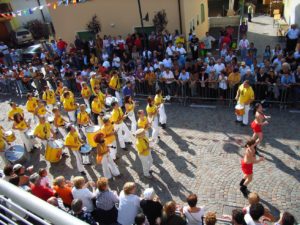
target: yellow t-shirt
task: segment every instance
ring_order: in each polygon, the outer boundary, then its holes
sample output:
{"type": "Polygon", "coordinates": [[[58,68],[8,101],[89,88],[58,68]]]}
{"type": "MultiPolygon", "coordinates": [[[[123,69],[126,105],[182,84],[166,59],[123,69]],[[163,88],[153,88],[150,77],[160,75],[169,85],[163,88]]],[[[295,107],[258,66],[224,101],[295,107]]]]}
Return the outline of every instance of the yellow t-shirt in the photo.
{"type": "Polygon", "coordinates": [[[254,101],[254,92],[251,86],[250,86],[247,88],[245,88],[243,84],[241,84],[238,89],[240,94],[239,97],[238,101],[240,104],[244,104],[250,100],[253,99],[254,101]]]}
{"type": "Polygon", "coordinates": [[[105,96],[100,90],[98,94],[99,95],[97,95],[101,104],[104,105],[105,105],[105,96]]]}
{"type": "Polygon", "coordinates": [[[228,77],[228,82],[231,84],[236,84],[240,82],[241,78],[240,74],[238,73],[230,73],[228,77]]]}
{"type": "Polygon", "coordinates": [[[109,145],[115,141],[116,139],[114,132],[114,128],[113,124],[107,124],[109,125],[104,125],[101,127],[101,131],[100,132],[104,134],[105,143],[108,145],[109,145]]]}
{"type": "Polygon", "coordinates": [[[81,93],[82,97],[85,98],[85,99],[90,97],[91,95],[91,91],[89,87],[85,87],[87,88],[82,88],[81,93]]]}
{"type": "Polygon", "coordinates": [[[76,131],[72,134],[70,131],[67,135],[65,141],[65,145],[76,146],[76,147],[69,148],[74,151],[79,151],[82,144],[80,143],[78,133],[76,131]]]}
{"type": "Polygon", "coordinates": [[[53,90],[47,90],[49,91],[44,91],[42,98],[45,102],[46,100],[47,105],[51,105],[56,103],[56,98],[55,94],[53,90]]]}
{"type": "Polygon", "coordinates": [[[102,102],[97,101],[99,102],[93,101],[92,100],[91,109],[92,107],[92,112],[98,114],[100,114],[102,112],[103,106],[101,103],[102,102]]]}
{"type": "Polygon", "coordinates": [[[144,156],[148,156],[150,153],[149,141],[147,137],[142,137],[144,138],[137,138],[136,144],[136,148],[138,152],[138,154],[144,156]]]}
{"type": "Polygon", "coordinates": [[[112,76],[109,83],[109,87],[110,87],[115,90],[119,90],[121,86],[120,80],[118,76],[112,76]]]}
{"type": "Polygon", "coordinates": [[[87,125],[89,121],[89,116],[87,112],[80,112],[77,114],[77,118],[78,124],[80,124],[87,125]]]}
{"type": "Polygon", "coordinates": [[[65,110],[68,111],[72,111],[76,109],[75,103],[73,98],[69,97],[70,98],[64,99],[63,104],[65,110]]]}
{"type": "Polygon", "coordinates": [[[142,119],[138,119],[138,120],[137,124],[138,128],[142,128],[148,130],[148,121],[147,117],[144,117],[143,121],[142,119]]]}
{"type": "Polygon", "coordinates": [[[6,145],[6,144],[5,140],[1,137],[0,138],[0,152],[4,152],[6,145]]]}
{"type": "Polygon", "coordinates": [[[38,116],[44,116],[47,112],[45,107],[43,106],[38,108],[36,113],[37,113],[38,116]]]}
{"type": "Polygon", "coordinates": [[[35,110],[38,104],[37,98],[33,97],[31,99],[26,102],[26,108],[28,112],[33,113],[34,113],[35,110]]]}
{"type": "Polygon", "coordinates": [[[122,116],[123,118],[123,112],[121,108],[120,107],[117,109],[113,109],[110,120],[111,120],[112,123],[119,124],[123,121],[122,116]]]}
{"type": "Polygon", "coordinates": [[[61,115],[60,115],[54,118],[54,120],[56,125],[60,127],[65,125],[65,121],[63,119],[61,115]]]}
{"type": "Polygon", "coordinates": [[[157,107],[155,105],[151,106],[148,104],[146,108],[146,113],[147,111],[148,116],[155,116],[157,113],[157,107]],[[150,115],[151,114],[153,115],[150,115]]]}
{"type": "Polygon", "coordinates": [[[13,120],[14,115],[17,113],[22,114],[20,115],[24,115],[23,109],[22,109],[18,107],[14,108],[16,109],[11,109],[8,114],[9,119],[13,120]]]}
{"type": "Polygon", "coordinates": [[[95,94],[94,89],[94,88],[96,84],[96,79],[91,78],[90,80],[90,84],[93,92],[93,94],[95,94]]]}
{"type": "Polygon", "coordinates": [[[49,139],[50,137],[51,130],[51,126],[50,123],[46,122],[43,124],[38,123],[34,130],[34,135],[42,139],[49,139]]]}
{"type": "Polygon", "coordinates": [[[125,105],[127,113],[128,112],[132,112],[134,109],[134,104],[132,103],[126,103],[125,105]]]}
{"type": "Polygon", "coordinates": [[[162,95],[155,95],[154,102],[156,106],[158,106],[163,102],[163,98],[162,95]]]}
{"type": "Polygon", "coordinates": [[[24,130],[28,128],[28,127],[25,121],[24,120],[19,123],[17,124],[15,121],[15,128],[23,131],[24,130]]]}
{"type": "Polygon", "coordinates": [[[56,92],[57,95],[61,96],[63,93],[63,87],[57,87],[56,92]]]}

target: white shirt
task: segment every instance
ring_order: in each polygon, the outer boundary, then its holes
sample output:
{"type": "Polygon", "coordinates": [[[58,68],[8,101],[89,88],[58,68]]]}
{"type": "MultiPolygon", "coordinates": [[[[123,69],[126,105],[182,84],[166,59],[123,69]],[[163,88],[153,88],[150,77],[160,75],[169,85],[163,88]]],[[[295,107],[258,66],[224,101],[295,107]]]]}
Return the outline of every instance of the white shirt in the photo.
{"type": "Polygon", "coordinates": [[[110,62],[106,60],[106,61],[103,62],[102,66],[106,68],[109,68],[110,66],[110,62]]]}
{"type": "Polygon", "coordinates": [[[216,40],[215,39],[215,38],[211,36],[206,36],[203,40],[205,47],[205,49],[211,49],[212,47],[212,46],[211,42],[216,40]]]}
{"type": "MultiPolygon", "coordinates": [[[[163,73],[163,78],[165,79],[174,79],[174,75],[172,71],[168,71],[170,72],[168,74],[165,70],[163,73]]],[[[174,81],[171,81],[167,80],[166,83],[167,84],[169,84],[173,82],[174,81]]]]}
{"type": "Polygon", "coordinates": [[[175,47],[173,46],[169,47],[169,45],[166,50],[166,52],[169,56],[173,56],[173,52],[176,51],[175,47]]]}
{"type": "Polygon", "coordinates": [[[109,57],[110,56],[106,53],[103,53],[102,56],[102,58],[104,61],[108,59],[109,57]]]}
{"type": "Polygon", "coordinates": [[[126,195],[125,196],[124,191],[121,191],[119,198],[119,202],[118,217],[117,222],[123,225],[130,225],[134,224],[134,220],[140,208],[140,199],[137,195],[129,194],[131,195],[126,195]]]}
{"type": "Polygon", "coordinates": [[[190,76],[189,72],[185,72],[183,75],[182,71],[179,76],[179,80],[185,81],[189,80],[190,76]]]}
{"type": "Polygon", "coordinates": [[[186,53],[186,51],[183,47],[179,48],[177,46],[176,51],[179,52],[180,55],[185,55],[186,53]]]}
{"type": "Polygon", "coordinates": [[[144,72],[150,71],[151,72],[155,71],[154,70],[154,69],[151,65],[150,67],[146,67],[144,68],[144,72]]]}
{"type": "Polygon", "coordinates": [[[246,49],[244,48],[248,49],[250,44],[249,45],[249,41],[246,39],[244,40],[245,39],[240,40],[239,45],[239,47],[242,49],[246,49]]]}
{"type": "Polygon", "coordinates": [[[219,64],[218,63],[214,65],[214,68],[217,74],[220,74],[221,71],[225,69],[225,65],[223,63],[219,64]]]}
{"type": "Polygon", "coordinates": [[[9,54],[8,46],[4,44],[2,45],[0,45],[0,53],[1,51],[4,55],[9,54]]]}
{"type": "Polygon", "coordinates": [[[120,58],[118,57],[114,57],[116,58],[113,58],[112,66],[115,67],[119,68],[120,66],[120,58]]]}
{"type": "Polygon", "coordinates": [[[205,209],[201,207],[200,211],[196,212],[197,213],[192,213],[188,211],[189,207],[188,206],[184,206],[183,209],[183,213],[185,216],[187,221],[187,225],[202,225],[202,217],[204,216],[205,210],[205,209]]]}
{"type": "Polygon", "coordinates": [[[163,63],[164,67],[169,68],[173,67],[172,66],[172,60],[170,58],[168,59],[165,58],[162,63],[163,63]]]}
{"type": "Polygon", "coordinates": [[[85,207],[87,212],[92,212],[94,209],[94,205],[92,201],[92,200],[95,196],[88,188],[80,189],[76,189],[75,186],[72,190],[72,194],[74,199],[81,199],[83,203],[83,207],[85,207]]]}
{"type": "Polygon", "coordinates": [[[227,77],[222,75],[219,75],[219,88],[225,90],[227,90],[227,77]]]}
{"type": "Polygon", "coordinates": [[[40,183],[41,186],[48,187],[50,184],[49,179],[46,175],[45,177],[42,177],[40,183]]]}

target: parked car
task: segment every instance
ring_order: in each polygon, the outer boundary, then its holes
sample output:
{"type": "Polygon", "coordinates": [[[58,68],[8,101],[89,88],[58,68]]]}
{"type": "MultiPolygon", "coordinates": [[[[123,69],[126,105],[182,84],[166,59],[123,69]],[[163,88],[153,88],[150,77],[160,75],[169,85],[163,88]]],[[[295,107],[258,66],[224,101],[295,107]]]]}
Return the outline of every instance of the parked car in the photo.
{"type": "Polygon", "coordinates": [[[52,53],[52,49],[51,44],[47,42],[42,42],[44,43],[35,44],[30,46],[23,50],[21,59],[22,59],[23,62],[31,62],[32,59],[34,55],[38,54],[38,56],[40,56],[42,52],[43,49],[52,53]]]}
{"type": "Polygon", "coordinates": [[[34,43],[34,41],[33,37],[31,33],[28,29],[22,28],[20,28],[15,31],[12,32],[12,41],[15,45],[19,46],[20,45],[26,44],[30,44],[34,43]]]}

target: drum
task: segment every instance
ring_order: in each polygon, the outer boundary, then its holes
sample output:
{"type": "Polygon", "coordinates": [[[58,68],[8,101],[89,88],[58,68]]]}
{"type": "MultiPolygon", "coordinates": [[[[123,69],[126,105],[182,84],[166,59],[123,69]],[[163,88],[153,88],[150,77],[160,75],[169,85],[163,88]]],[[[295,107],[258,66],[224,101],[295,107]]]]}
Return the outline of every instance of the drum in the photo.
{"type": "Polygon", "coordinates": [[[63,141],[59,140],[52,140],[48,141],[45,153],[45,159],[50,162],[53,163],[60,161],[62,154],[62,150],[64,145],[63,141]]]}
{"type": "Polygon", "coordinates": [[[31,129],[27,130],[25,134],[26,134],[26,136],[30,139],[34,139],[34,129],[31,129]]]}
{"type": "Polygon", "coordinates": [[[11,143],[15,141],[16,139],[15,135],[13,131],[7,131],[4,133],[6,138],[7,142],[11,143]]]}
{"type": "Polygon", "coordinates": [[[91,114],[91,109],[90,108],[86,108],[86,112],[89,114],[91,114]]]}
{"type": "Polygon", "coordinates": [[[90,145],[86,144],[82,146],[81,145],[80,152],[82,155],[82,161],[83,165],[90,165],[91,163],[89,155],[92,150],[92,147],[90,145]]]}
{"type": "Polygon", "coordinates": [[[88,144],[93,148],[97,146],[97,143],[94,142],[94,136],[99,133],[101,128],[99,127],[101,126],[88,126],[90,127],[86,127],[85,129],[87,141],[88,144]]]}
{"type": "Polygon", "coordinates": [[[50,117],[49,115],[47,119],[49,123],[53,123],[54,121],[54,116],[51,115],[50,117]]]}
{"type": "Polygon", "coordinates": [[[238,116],[243,116],[245,114],[245,110],[243,105],[239,104],[238,103],[235,107],[235,114],[238,116]]]}
{"type": "Polygon", "coordinates": [[[118,99],[116,97],[112,96],[109,96],[105,98],[105,105],[109,107],[111,106],[112,102],[118,102],[118,99]]]}
{"type": "Polygon", "coordinates": [[[9,162],[13,164],[20,163],[26,160],[25,154],[25,150],[24,146],[20,145],[14,145],[5,150],[5,157],[9,162]]]}

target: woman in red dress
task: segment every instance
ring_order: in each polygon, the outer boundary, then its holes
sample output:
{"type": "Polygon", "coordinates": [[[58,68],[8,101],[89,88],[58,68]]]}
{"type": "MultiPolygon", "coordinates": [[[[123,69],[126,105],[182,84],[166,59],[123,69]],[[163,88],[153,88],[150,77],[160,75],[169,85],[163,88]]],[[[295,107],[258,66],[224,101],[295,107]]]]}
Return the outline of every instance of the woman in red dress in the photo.
{"type": "Polygon", "coordinates": [[[256,140],[255,147],[262,142],[263,138],[262,126],[264,126],[268,124],[267,118],[268,119],[272,118],[269,116],[264,115],[262,106],[260,103],[256,103],[255,107],[254,108],[254,112],[255,118],[251,124],[251,127],[253,131],[253,134],[252,139],[256,140]]]}

